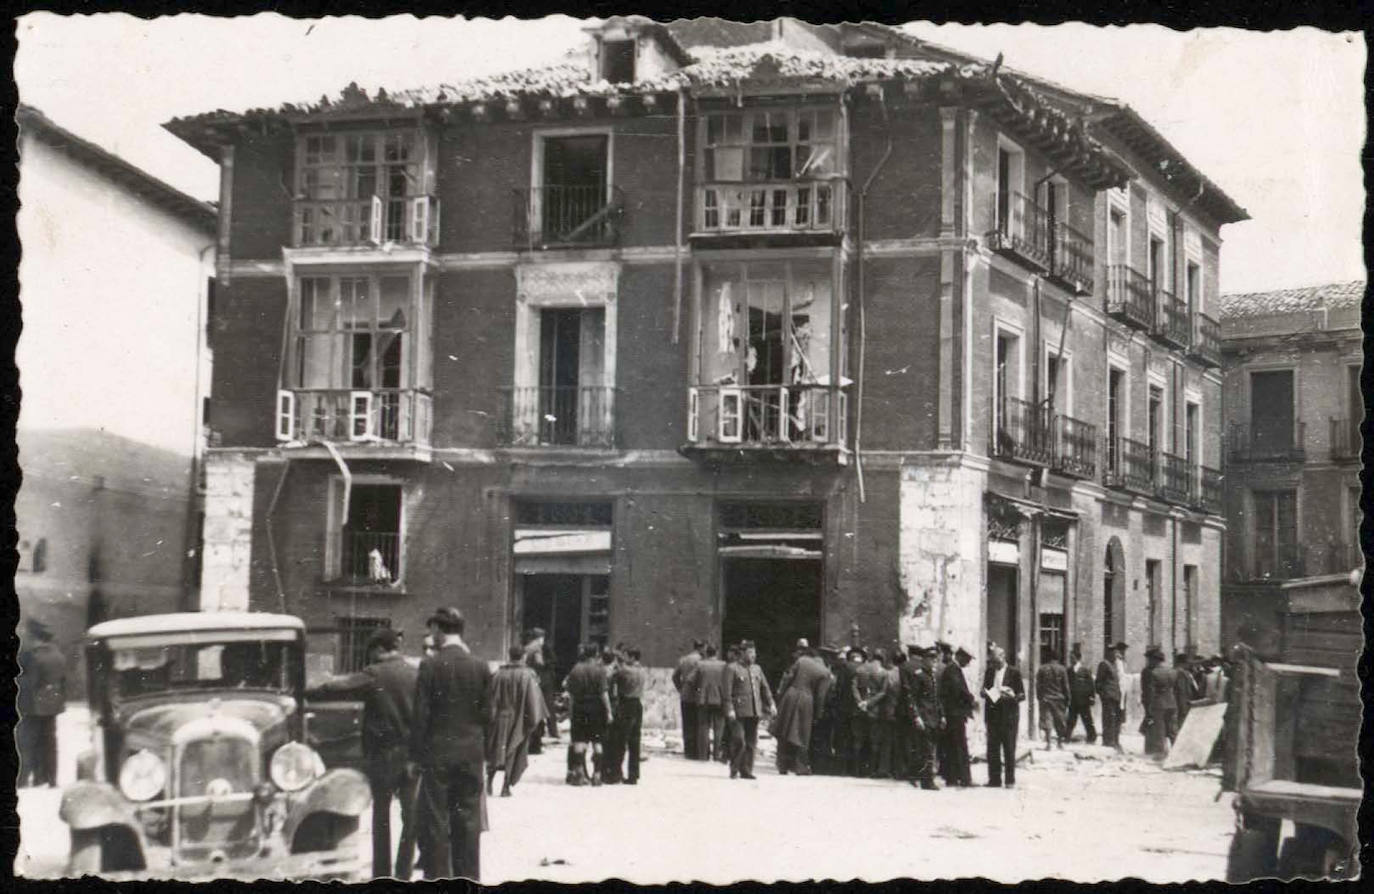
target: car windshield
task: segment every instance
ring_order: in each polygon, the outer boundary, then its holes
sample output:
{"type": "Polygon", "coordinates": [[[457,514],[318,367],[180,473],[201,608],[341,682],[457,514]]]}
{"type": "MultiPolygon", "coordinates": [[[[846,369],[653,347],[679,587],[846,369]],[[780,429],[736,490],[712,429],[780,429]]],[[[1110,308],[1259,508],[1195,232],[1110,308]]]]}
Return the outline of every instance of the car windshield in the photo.
{"type": "Polygon", "coordinates": [[[111,642],[110,651],[112,665],[110,669],[111,695],[115,700],[137,698],[155,694],[213,688],[262,689],[287,691],[290,687],[289,641],[202,642],[122,646],[111,642]]]}

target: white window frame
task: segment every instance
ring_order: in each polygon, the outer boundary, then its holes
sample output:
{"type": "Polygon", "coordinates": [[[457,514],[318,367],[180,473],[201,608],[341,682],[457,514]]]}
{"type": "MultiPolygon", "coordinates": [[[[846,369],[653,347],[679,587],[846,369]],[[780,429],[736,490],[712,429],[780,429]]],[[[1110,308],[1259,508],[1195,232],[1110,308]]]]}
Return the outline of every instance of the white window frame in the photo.
{"type": "MultiPolygon", "coordinates": [[[[348,519],[340,516],[342,511],[341,490],[346,484],[341,474],[330,474],[327,485],[326,518],[323,555],[324,559],[323,573],[325,581],[339,581],[342,574],[342,528],[348,519]]],[[[396,587],[403,586],[407,563],[406,556],[409,493],[406,482],[401,478],[385,475],[352,475],[351,485],[377,485],[394,486],[399,488],[398,530],[397,569],[392,569],[396,587]]]]}
{"type": "Polygon", "coordinates": [[[1059,352],[1058,339],[1044,341],[1042,349],[1041,365],[1044,380],[1041,385],[1047,398],[1049,393],[1049,361],[1051,357],[1058,357],[1062,373],[1061,380],[1062,390],[1056,390],[1055,411],[1073,416],[1073,368],[1072,359],[1073,353],[1066,344],[1061,356],[1059,352]]]}
{"type": "Polygon", "coordinates": [[[296,413],[294,392],[286,389],[278,389],[277,394],[275,421],[275,439],[279,442],[289,442],[295,440],[295,423],[296,413]]]}
{"type": "Polygon", "coordinates": [[[992,322],[992,339],[991,364],[992,386],[989,390],[992,397],[992,415],[988,422],[992,428],[990,440],[996,441],[997,433],[995,423],[999,403],[1005,396],[1024,400],[1026,391],[1025,374],[1025,340],[1024,331],[1019,325],[1003,319],[995,317],[992,322]],[[997,341],[1004,336],[1014,340],[1015,359],[1014,363],[1015,381],[1014,387],[1009,382],[1007,395],[999,395],[997,383],[997,341]]]}
{"type": "MultiPolygon", "coordinates": [[[[1149,389],[1156,386],[1160,392],[1160,411],[1159,428],[1160,442],[1157,448],[1160,452],[1176,453],[1172,447],[1173,435],[1173,427],[1170,423],[1169,390],[1166,377],[1152,370],[1147,373],[1146,404],[1146,412],[1149,413],[1149,389]]],[[[1147,439],[1150,421],[1147,417],[1145,431],[1147,439]]]]}
{"type": "Polygon", "coordinates": [[[374,407],[373,392],[364,390],[351,390],[349,396],[349,441],[362,442],[374,440],[376,436],[374,428],[374,407]],[[362,427],[358,424],[361,419],[362,427]]]}
{"type": "Polygon", "coordinates": [[[1104,399],[1103,432],[1104,436],[1108,436],[1110,415],[1110,373],[1117,370],[1122,376],[1122,385],[1120,394],[1119,421],[1117,438],[1132,438],[1131,411],[1130,365],[1127,360],[1109,354],[1107,368],[1107,378],[1105,383],[1103,398],[1104,399]]]}
{"type": "Polygon", "coordinates": [[[1000,160],[1000,153],[1005,150],[1009,156],[1008,175],[1011,182],[1006,184],[1008,195],[1008,206],[1007,235],[1012,236],[1023,235],[1012,231],[1015,218],[1012,212],[1013,195],[1017,193],[1026,196],[1026,154],[1024,148],[999,131],[997,148],[998,154],[994,162],[994,187],[993,230],[1000,231],[999,223],[996,218],[997,210],[996,198],[1003,192],[1004,186],[1001,181],[1000,160]]]}
{"type": "Polygon", "coordinates": [[[1199,469],[1206,464],[1204,448],[1205,443],[1204,430],[1203,402],[1199,393],[1195,391],[1185,390],[1184,397],[1183,436],[1185,441],[1184,448],[1181,453],[1186,459],[1187,445],[1187,411],[1189,406],[1196,407],[1196,439],[1194,463],[1199,469]]]}
{"type": "Polygon", "coordinates": [[[687,438],[689,443],[696,443],[699,438],[699,428],[700,396],[698,388],[694,386],[689,388],[688,395],[688,427],[687,438]]]}
{"type": "Polygon", "coordinates": [[[1107,245],[1108,249],[1107,260],[1108,265],[1116,263],[1112,249],[1114,245],[1111,224],[1111,219],[1113,212],[1118,212],[1122,215],[1123,225],[1122,239],[1124,240],[1121,263],[1133,268],[1131,244],[1131,210],[1129,196],[1129,187],[1122,187],[1119,196],[1116,190],[1108,191],[1106,226],[1107,230],[1107,245]]]}
{"type": "Polygon", "coordinates": [[[717,440],[722,443],[742,443],[744,414],[744,393],[741,387],[723,386],[717,390],[719,404],[717,410],[718,429],[717,440]],[[733,414],[727,414],[725,407],[727,398],[733,399],[735,408],[733,414]],[[727,435],[727,419],[733,420],[734,426],[734,435],[727,435]]]}
{"type": "Polygon", "coordinates": [[[531,170],[530,184],[532,188],[528,211],[530,216],[528,223],[531,232],[536,232],[542,224],[542,193],[546,144],[548,140],[567,137],[590,136],[605,136],[607,140],[606,153],[605,200],[609,205],[614,195],[615,130],[611,127],[594,126],[588,127],[542,128],[532,132],[531,170]]]}

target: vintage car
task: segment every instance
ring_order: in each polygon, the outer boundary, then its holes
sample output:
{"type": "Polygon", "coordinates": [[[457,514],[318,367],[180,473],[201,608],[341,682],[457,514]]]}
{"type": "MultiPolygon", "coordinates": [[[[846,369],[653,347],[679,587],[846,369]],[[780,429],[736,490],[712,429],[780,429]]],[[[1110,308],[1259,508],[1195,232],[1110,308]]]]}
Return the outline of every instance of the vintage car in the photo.
{"type": "Polygon", "coordinates": [[[71,832],[70,874],[134,878],[359,878],[370,868],[367,815],[372,799],[366,778],[352,767],[328,767],[312,743],[311,714],[304,702],[305,629],[298,617],[244,611],[170,614],[120,619],[98,624],[87,632],[88,689],[92,715],[92,748],[78,759],[78,780],[64,791],[59,814],[71,832]]]}

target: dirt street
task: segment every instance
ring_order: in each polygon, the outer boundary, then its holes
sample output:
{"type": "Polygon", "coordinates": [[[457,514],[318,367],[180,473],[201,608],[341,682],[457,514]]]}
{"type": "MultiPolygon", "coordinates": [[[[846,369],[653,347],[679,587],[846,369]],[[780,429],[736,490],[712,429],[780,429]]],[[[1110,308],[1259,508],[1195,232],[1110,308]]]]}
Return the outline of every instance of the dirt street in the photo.
{"type": "MultiPolygon", "coordinates": [[[[1228,794],[1216,801],[1219,781],[1214,772],[1166,772],[1140,757],[1117,757],[1105,749],[1076,744],[1064,751],[1033,750],[1018,766],[1017,788],[919,791],[904,783],[831,777],[779,777],[764,759],[756,781],[730,781],[723,765],[687,762],[671,750],[677,743],[654,739],[640,785],[575,788],[564,785],[565,749],[553,745],[536,758],[512,799],[490,799],[490,831],[483,839],[484,883],[529,879],[569,882],[619,878],[634,882],[839,879],[942,878],[983,876],[1000,881],[1055,877],[1087,882],[1132,877],[1160,883],[1223,878],[1232,819],[1228,794]]],[[[66,859],[67,833],[57,816],[59,791],[25,789],[18,794],[22,841],[15,872],[30,877],[60,876],[66,859]]],[[[64,721],[63,777],[71,778],[77,717],[64,721]]],[[[982,764],[973,769],[976,784],[986,779],[982,764]]],[[[1124,743],[1138,753],[1139,741],[1124,743]]]]}

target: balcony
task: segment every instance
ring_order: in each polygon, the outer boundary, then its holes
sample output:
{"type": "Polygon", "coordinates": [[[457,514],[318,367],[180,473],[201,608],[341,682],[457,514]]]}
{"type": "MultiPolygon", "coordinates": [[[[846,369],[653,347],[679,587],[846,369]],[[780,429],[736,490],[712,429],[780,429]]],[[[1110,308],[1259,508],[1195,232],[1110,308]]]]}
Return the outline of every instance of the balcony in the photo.
{"type": "Polygon", "coordinates": [[[1155,305],[1152,287],[1148,278],[1127,265],[1115,264],[1108,267],[1108,284],[1105,309],[1107,314],[1136,329],[1150,331],[1154,329],[1155,305]]]}
{"type": "Polygon", "coordinates": [[[332,389],[296,389],[279,392],[278,421],[278,440],[289,442],[325,441],[393,458],[424,458],[430,445],[431,425],[431,395],[412,389],[342,390],[332,389]],[[405,448],[397,452],[386,448],[405,448]]]}
{"type": "Polygon", "coordinates": [[[566,247],[604,247],[618,244],[625,200],[621,188],[590,183],[586,185],[550,186],[513,190],[513,238],[517,247],[530,250],[566,247]]]}
{"type": "Polygon", "coordinates": [[[821,234],[831,236],[841,233],[844,227],[844,180],[825,179],[766,182],[708,182],[698,187],[693,236],[766,234],[821,234]]]}
{"type": "Polygon", "coordinates": [[[1094,242],[1063,222],[1054,223],[1051,248],[1050,276],[1075,293],[1081,295],[1091,294],[1094,287],[1094,242]]]}
{"type": "Polygon", "coordinates": [[[1054,455],[1049,415],[1046,408],[1017,398],[1007,397],[999,411],[994,413],[991,454],[999,458],[1045,466],[1050,465],[1054,455]]]}
{"type": "Polygon", "coordinates": [[[1095,478],[1097,465],[1098,435],[1096,426],[1059,413],[1054,420],[1054,457],[1052,467],[1061,474],[1083,479],[1095,478]]]}
{"type": "Polygon", "coordinates": [[[1192,504],[1195,509],[1211,514],[1221,514],[1223,506],[1223,480],[1221,471],[1204,466],[1199,467],[1198,488],[1194,490],[1192,504]]]}
{"type": "Polygon", "coordinates": [[[1157,474],[1155,485],[1155,495],[1164,501],[1180,505],[1188,505],[1193,493],[1192,478],[1193,466],[1187,462],[1185,458],[1166,452],[1161,451],[1158,455],[1157,474]]]}
{"type": "Polygon", "coordinates": [[[1166,289],[1155,289],[1156,303],[1155,323],[1151,334],[1162,343],[1175,349],[1186,349],[1190,342],[1190,328],[1186,304],[1166,289]]]}
{"type": "Polygon", "coordinates": [[[518,447],[555,447],[610,448],[614,446],[614,420],[615,388],[608,386],[533,386],[506,389],[505,411],[501,428],[501,440],[504,445],[518,447]]]}
{"type": "Polygon", "coordinates": [[[689,388],[688,443],[681,449],[684,454],[710,460],[743,460],[766,457],[847,464],[847,432],[848,394],[844,387],[826,384],[796,384],[747,386],[726,385],[689,388]]]}
{"type": "Polygon", "coordinates": [[[1189,354],[1205,365],[1211,367],[1220,367],[1221,361],[1220,328],[1218,323],[1207,315],[1199,313],[1194,315],[1194,328],[1189,354]]]}
{"type": "Polygon", "coordinates": [[[357,586],[393,586],[399,582],[401,569],[400,562],[401,534],[393,532],[356,532],[345,529],[341,533],[339,574],[334,583],[357,586]]]}
{"type": "Polygon", "coordinates": [[[997,226],[988,236],[990,248],[1038,272],[1048,272],[1051,266],[1049,220],[1047,211],[1030,199],[1018,192],[996,194],[993,198],[993,218],[997,226]]]}
{"type": "Polygon", "coordinates": [[[1294,543],[1282,543],[1265,546],[1255,543],[1252,547],[1253,551],[1247,579],[1254,581],[1268,581],[1283,580],[1303,577],[1307,575],[1307,550],[1303,545],[1294,543]]]}
{"type": "Polygon", "coordinates": [[[1338,461],[1360,460],[1362,449],[1362,441],[1359,420],[1344,418],[1330,418],[1329,423],[1329,441],[1330,459],[1338,461]]]}
{"type": "Polygon", "coordinates": [[[1104,450],[1106,461],[1103,483],[1109,487],[1126,490],[1143,495],[1153,495],[1155,491],[1155,463],[1154,452],[1147,444],[1128,438],[1121,437],[1114,439],[1106,438],[1104,450]]]}
{"type": "Polygon", "coordinates": [[[1266,462],[1303,462],[1305,458],[1305,423],[1264,423],[1252,425],[1237,423],[1230,426],[1228,438],[1228,456],[1231,461],[1239,463],[1266,462]]]}
{"type": "Polygon", "coordinates": [[[358,247],[391,243],[435,247],[439,241],[439,199],[433,196],[418,196],[385,199],[375,196],[364,199],[330,200],[297,199],[293,207],[293,238],[295,247],[358,247]]]}

